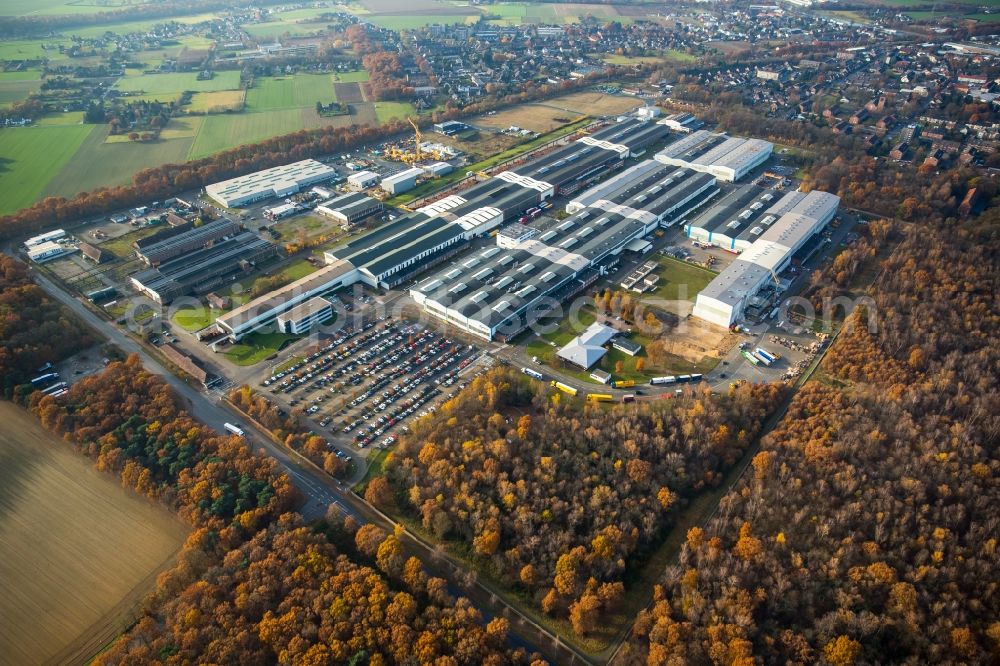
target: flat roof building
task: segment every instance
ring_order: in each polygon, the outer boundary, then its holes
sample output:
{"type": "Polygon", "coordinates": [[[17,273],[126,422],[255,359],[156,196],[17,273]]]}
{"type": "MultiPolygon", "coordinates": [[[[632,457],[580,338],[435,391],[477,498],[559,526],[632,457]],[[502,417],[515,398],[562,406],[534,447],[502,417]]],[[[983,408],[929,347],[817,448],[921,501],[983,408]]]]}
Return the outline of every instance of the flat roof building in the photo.
{"type": "Polygon", "coordinates": [[[331,218],[337,221],[346,228],[353,226],[374,215],[384,210],[383,203],[359,192],[342,195],[324,202],[315,209],[317,213],[331,218]]]}
{"type": "Polygon", "coordinates": [[[66,236],[65,230],[61,229],[57,229],[27,239],[23,244],[25,248],[30,248],[43,243],[56,241],[66,236]]]}
{"type": "Polygon", "coordinates": [[[839,197],[825,192],[814,191],[809,193],[790,192],[766,211],[764,215],[777,215],[776,220],[728,267],[724,270],[697,296],[693,315],[708,322],[728,328],[741,319],[752,298],[769,282],[778,283],[777,275],[787,267],[793,255],[826,226],[835,216],[839,203],[839,197]]]}
{"type": "Polygon", "coordinates": [[[33,245],[27,249],[27,253],[31,261],[40,264],[77,251],[77,247],[73,246],[67,246],[54,241],[43,241],[33,245]]]}
{"type": "Polygon", "coordinates": [[[731,137],[702,130],[698,130],[668,145],[655,156],[656,160],[668,165],[683,167],[710,174],[724,181],[734,182],[740,179],[769,158],[773,149],[773,144],[763,140],[731,137]]]}
{"type": "Polygon", "coordinates": [[[225,207],[232,208],[243,206],[274,197],[284,197],[293,194],[310,185],[331,180],[337,177],[336,170],[315,160],[309,159],[264,170],[206,186],[205,191],[208,196],[225,207]]]}
{"type": "Polygon", "coordinates": [[[379,181],[379,176],[372,171],[364,170],[350,175],[347,179],[348,187],[353,190],[360,191],[367,189],[376,185],[379,181]]]}
{"type": "Polygon", "coordinates": [[[253,300],[219,317],[215,322],[229,337],[232,341],[237,342],[250,333],[261,329],[273,323],[279,315],[314,297],[352,284],[357,281],[357,271],[351,264],[341,261],[336,261],[292,283],[253,300]]]}
{"type": "Polygon", "coordinates": [[[333,319],[334,315],[332,304],[328,299],[317,296],[304,302],[277,316],[276,320],[278,328],[287,334],[298,335],[303,335],[307,333],[315,326],[333,319]]]}
{"type": "Polygon", "coordinates": [[[392,195],[397,195],[408,191],[416,187],[418,178],[424,174],[424,170],[418,167],[414,167],[386,177],[382,179],[381,184],[382,189],[392,195]]]}

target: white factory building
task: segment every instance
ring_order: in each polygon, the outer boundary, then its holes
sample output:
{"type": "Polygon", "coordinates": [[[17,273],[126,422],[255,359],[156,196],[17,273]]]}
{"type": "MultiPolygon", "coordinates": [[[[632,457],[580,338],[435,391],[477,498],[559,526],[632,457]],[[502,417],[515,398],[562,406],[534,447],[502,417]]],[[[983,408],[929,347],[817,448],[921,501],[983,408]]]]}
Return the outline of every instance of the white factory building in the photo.
{"type": "Polygon", "coordinates": [[[332,180],[338,176],[336,170],[315,160],[308,159],[235,178],[206,186],[205,191],[206,195],[223,206],[229,208],[236,208],[274,197],[284,197],[294,194],[311,185],[332,180]]]}
{"type": "Polygon", "coordinates": [[[322,297],[316,296],[277,316],[276,321],[279,329],[286,333],[296,335],[303,335],[307,333],[315,326],[326,322],[334,317],[332,302],[322,297]]]}
{"type": "Polygon", "coordinates": [[[723,181],[734,182],[740,179],[769,158],[773,149],[773,144],[764,140],[732,137],[703,130],[698,130],[667,146],[655,155],[655,159],[663,164],[682,167],[710,174],[723,181]]]}
{"type": "MultiPolygon", "coordinates": [[[[290,311],[298,305],[309,301],[315,297],[355,283],[358,279],[357,269],[347,262],[335,261],[313,273],[290,284],[248,302],[219,317],[215,322],[220,328],[233,342],[237,342],[247,335],[271,324],[278,316],[290,311]]],[[[300,311],[298,318],[290,316],[286,321],[302,320],[306,317],[300,311]]]]}
{"type": "Polygon", "coordinates": [[[365,190],[378,184],[380,177],[376,173],[367,170],[363,170],[348,176],[347,183],[349,188],[356,191],[360,191],[365,190]]]}
{"type": "Polygon", "coordinates": [[[424,169],[414,167],[383,178],[381,182],[381,186],[384,191],[392,195],[396,195],[404,193],[416,187],[418,178],[424,175],[424,169]]]}
{"type": "Polygon", "coordinates": [[[840,198],[829,193],[814,191],[809,193],[789,192],[763,214],[776,216],[776,220],[725,269],[703,290],[698,294],[693,311],[694,316],[727,329],[740,320],[751,301],[766,284],[778,281],[777,275],[789,265],[793,255],[815,237],[835,216],[840,198]]]}

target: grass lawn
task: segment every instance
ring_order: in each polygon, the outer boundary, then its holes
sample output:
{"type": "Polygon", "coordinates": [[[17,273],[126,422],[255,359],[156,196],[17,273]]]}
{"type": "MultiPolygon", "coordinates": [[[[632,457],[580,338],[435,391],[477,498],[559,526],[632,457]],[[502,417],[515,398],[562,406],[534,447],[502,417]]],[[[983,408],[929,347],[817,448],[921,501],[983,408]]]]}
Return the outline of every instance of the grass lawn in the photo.
{"type": "Polygon", "coordinates": [[[297,131],[303,129],[303,121],[300,108],[252,113],[214,115],[206,117],[201,130],[196,138],[188,156],[189,159],[196,159],[239,146],[260,141],[272,137],[297,131]]]}
{"type": "Polygon", "coordinates": [[[43,194],[47,195],[71,197],[81,192],[129,183],[136,172],[166,163],[182,163],[186,161],[194,138],[163,140],[146,143],[106,143],[109,126],[86,125],[81,127],[86,128],[89,132],[82,144],[68,162],[48,184],[43,194]]]}
{"type": "Polygon", "coordinates": [[[369,482],[373,479],[382,475],[383,469],[387,459],[391,451],[384,449],[374,450],[367,460],[368,467],[364,476],[352,489],[357,493],[363,496],[369,482]]]}
{"type": "Polygon", "coordinates": [[[369,17],[368,21],[381,27],[396,31],[421,28],[431,24],[449,25],[454,24],[473,23],[480,17],[472,15],[435,15],[377,15],[369,17]]]}
{"type": "Polygon", "coordinates": [[[657,260],[660,267],[656,272],[660,275],[660,279],[655,290],[642,295],[642,299],[654,298],[673,301],[680,300],[695,301],[697,295],[719,274],[713,271],[668,257],[661,256],[657,260]]]}
{"type": "Polygon", "coordinates": [[[248,366],[253,365],[275,354],[291,342],[300,339],[296,336],[279,333],[252,333],[244,338],[242,342],[228,347],[223,353],[230,361],[239,366],[248,366]]]}
{"type": "Polygon", "coordinates": [[[67,125],[0,129],[0,214],[8,214],[35,203],[43,194],[49,184],[75,154],[93,129],[93,125],[67,125]]]}
{"type": "MultiPolygon", "coordinates": [[[[41,85],[41,81],[36,78],[18,79],[0,79],[0,105],[6,105],[25,100],[32,94],[40,90],[41,85]]],[[[19,72],[16,74],[23,74],[19,72]]]]}
{"type": "Polygon", "coordinates": [[[184,329],[190,332],[198,331],[208,326],[214,322],[216,318],[223,314],[222,310],[207,307],[202,305],[178,309],[171,318],[172,321],[184,329]]]}
{"type": "Polygon", "coordinates": [[[393,119],[403,119],[416,113],[413,105],[409,103],[391,102],[377,102],[375,105],[376,116],[379,123],[385,123],[393,119]]]}
{"type": "Polygon", "coordinates": [[[286,242],[295,241],[299,233],[303,232],[307,238],[312,238],[326,234],[340,228],[335,221],[326,219],[316,215],[301,215],[279,222],[272,228],[280,234],[280,240],[286,242]]]}
{"type": "Polygon", "coordinates": [[[160,94],[177,93],[186,91],[201,92],[214,92],[226,90],[238,90],[240,86],[240,73],[236,71],[223,71],[215,74],[212,79],[199,81],[196,73],[172,73],[128,75],[117,83],[115,88],[124,92],[143,92],[149,94],[160,94]]]}
{"type": "Polygon", "coordinates": [[[132,243],[147,237],[163,229],[163,226],[149,226],[140,228],[122,235],[114,239],[109,240],[100,244],[100,248],[115,254],[116,256],[124,258],[131,254],[134,250],[132,243]]]}
{"type": "MultiPolygon", "coordinates": [[[[318,269],[306,259],[302,258],[294,261],[281,268],[277,273],[278,278],[272,286],[276,288],[302,278],[318,269]]],[[[243,282],[237,282],[230,286],[226,293],[232,297],[234,305],[240,305],[250,300],[255,285],[259,280],[270,278],[274,273],[273,266],[243,282]]]]}
{"type": "Polygon", "coordinates": [[[70,41],[66,39],[41,39],[37,40],[13,40],[0,42],[0,60],[36,60],[46,58],[53,60],[61,60],[65,58],[58,50],[58,45],[69,45],[70,41]]]}
{"type": "Polygon", "coordinates": [[[84,112],[80,111],[76,112],[64,112],[47,115],[37,120],[35,125],[40,127],[53,126],[78,125],[83,124],[84,112]]]}

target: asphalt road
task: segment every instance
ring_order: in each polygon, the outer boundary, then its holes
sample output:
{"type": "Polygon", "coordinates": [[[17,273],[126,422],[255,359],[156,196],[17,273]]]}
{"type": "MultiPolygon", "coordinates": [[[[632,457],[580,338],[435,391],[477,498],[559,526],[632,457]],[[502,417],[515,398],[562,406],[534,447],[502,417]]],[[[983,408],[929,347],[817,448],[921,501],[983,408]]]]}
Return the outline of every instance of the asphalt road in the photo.
{"type": "MultiPolygon", "coordinates": [[[[274,443],[270,438],[206,394],[172,374],[138,342],[92,312],[85,304],[63,290],[45,276],[32,270],[34,280],[51,296],[66,306],[98,333],[103,335],[127,354],[137,354],[149,371],[162,376],[187,403],[189,412],[198,420],[221,431],[225,422],[237,422],[245,432],[251,444],[258,447],[277,461],[303,496],[303,504],[299,511],[308,519],[319,518],[331,504],[360,523],[372,523],[391,533],[396,524],[339,482],[313,466],[295,453],[274,443]]],[[[462,581],[460,565],[446,554],[407,531],[398,536],[408,551],[420,559],[430,574],[447,580],[452,588],[471,600],[487,619],[504,616],[510,623],[512,644],[543,655],[553,664],[588,664],[593,662],[502,600],[497,591],[476,580],[470,584],[462,581]]]]}

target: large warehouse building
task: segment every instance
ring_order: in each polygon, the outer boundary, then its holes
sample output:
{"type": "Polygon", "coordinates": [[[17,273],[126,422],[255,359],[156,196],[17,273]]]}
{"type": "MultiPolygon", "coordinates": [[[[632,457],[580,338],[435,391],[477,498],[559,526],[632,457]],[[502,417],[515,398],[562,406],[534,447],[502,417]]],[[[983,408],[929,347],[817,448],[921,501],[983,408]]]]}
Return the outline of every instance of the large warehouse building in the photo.
{"type": "Polygon", "coordinates": [[[667,165],[682,167],[710,174],[723,181],[734,182],[740,179],[769,158],[773,149],[773,144],[763,140],[732,137],[703,130],[698,130],[670,144],[656,154],[655,159],[667,165]]]}
{"type": "Polygon", "coordinates": [[[274,197],[284,197],[294,194],[311,185],[332,180],[338,176],[336,170],[315,160],[309,159],[290,164],[276,167],[206,186],[205,191],[208,196],[226,208],[235,208],[274,197]]]}
{"type": "MultiPolygon", "coordinates": [[[[488,234],[505,223],[514,221],[559,192],[571,192],[621,166],[625,158],[639,153],[670,134],[664,126],[629,117],[538,158],[475,185],[457,195],[449,195],[325,253],[326,269],[220,317],[217,323],[234,341],[274,321],[279,316],[306,300],[357,282],[385,288],[396,287],[463,250],[471,239],[488,234]]],[[[550,263],[553,269],[537,273],[543,278],[535,290],[556,293],[554,285],[580,281],[580,273],[606,255],[619,253],[625,245],[655,228],[659,214],[628,209],[628,201],[644,195],[624,189],[609,193],[602,207],[584,211],[576,220],[564,223],[548,239],[568,231],[589,218],[590,230],[582,230],[579,238],[558,238],[563,247],[549,248],[545,238],[517,251],[521,257],[541,253],[539,264],[550,263]]],[[[672,188],[649,194],[649,204],[667,206],[672,188]]],[[[490,337],[491,330],[510,317],[505,314],[478,333],[490,337]]],[[[700,194],[711,196],[714,179],[705,177],[700,194]]],[[[651,178],[666,178],[667,168],[661,166],[651,178]]],[[[683,177],[699,176],[688,172],[683,177]]],[[[503,262],[495,270],[502,271],[503,262]]]]}
{"type": "Polygon", "coordinates": [[[717,276],[697,297],[693,312],[694,316],[714,324],[728,328],[740,320],[753,299],[767,283],[777,281],[777,275],[789,265],[793,256],[833,219],[839,205],[839,197],[828,193],[814,191],[808,193],[790,192],[764,212],[764,216],[776,216],[775,220],[741,253],[739,258],[717,276]]]}
{"type": "Polygon", "coordinates": [[[384,209],[383,203],[360,192],[355,192],[338,196],[322,203],[315,209],[317,213],[338,221],[345,228],[349,228],[378,213],[384,209]]]}
{"type": "Polygon", "coordinates": [[[235,235],[241,231],[240,224],[226,219],[221,219],[196,227],[184,225],[165,230],[157,235],[160,239],[155,242],[141,244],[136,253],[147,265],[155,266],[191,252],[209,247],[220,240],[235,235]]]}
{"type": "Polygon", "coordinates": [[[772,211],[772,204],[776,196],[774,192],[762,189],[752,185],[746,185],[735,189],[684,226],[685,235],[702,243],[719,247],[732,252],[742,252],[751,246],[767,228],[775,222],[782,213],[772,211]]]}
{"type": "Polygon", "coordinates": [[[162,262],[156,267],[138,272],[130,278],[132,286],[158,303],[165,304],[180,296],[191,293],[202,294],[211,291],[224,284],[226,278],[240,270],[245,270],[254,264],[277,255],[277,246],[249,232],[242,232],[205,247],[162,262]]]}

